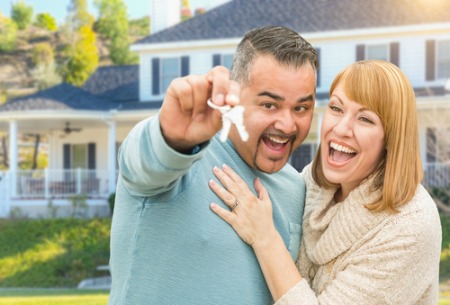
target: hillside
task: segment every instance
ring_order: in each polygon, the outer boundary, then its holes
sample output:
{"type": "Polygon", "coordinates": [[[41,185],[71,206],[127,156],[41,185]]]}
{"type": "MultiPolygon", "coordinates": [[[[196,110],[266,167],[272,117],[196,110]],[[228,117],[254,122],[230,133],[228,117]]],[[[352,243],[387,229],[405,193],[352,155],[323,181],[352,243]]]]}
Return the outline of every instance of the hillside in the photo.
{"type": "MultiPolygon", "coordinates": [[[[36,68],[32,59],[33,53],[33,49],[37,44],[44,43],[48,43],[53,50],[55,59],[56,68],[61,67],[67,59],[64,56],[64,50],[67,45],[67,40],[63,30],[51,31],[39,28],[30,25],[27,29],[17,32],[17,38],[16,47],[13,51],[5,52],[0,51],[0,104],[7,100],[18,96],[30,94],[37,91],[36,80],[33,75],[33,69],[36,68]]],[[[148,34],[149,30],[149,17],[129,21],[130,44],[148,34]]],[[[111,61],[108,56],[109,55],[108,48],[109,41],[103,39],[100,35],[96,35],[96,45],[98,50],[99,60],[99,66],[112,65],[111,61]]]]}

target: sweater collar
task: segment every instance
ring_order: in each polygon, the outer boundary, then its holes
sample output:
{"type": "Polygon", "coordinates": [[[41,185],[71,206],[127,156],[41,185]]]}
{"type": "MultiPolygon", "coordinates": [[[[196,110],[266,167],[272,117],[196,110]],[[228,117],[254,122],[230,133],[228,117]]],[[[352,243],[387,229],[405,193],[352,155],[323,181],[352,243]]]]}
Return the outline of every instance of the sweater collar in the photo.
{"type": "Polygon", "coordinates": [[[364,205],[372,203],[379,198],[381,194],[381,190],[371,191],[371,186],[374,179],[369,179],[353,190],[343,202],[335,203],[333,197],[336,189],[325,189],[318,186],[312,178],[311,171],[311,165],[304,169],[305,182],[307,187],[307,191],[304,221],[304,240],[307,254],[310,260],[316,264],[323,265],[333,260],[346,251],[360,240],[365,235],[384,220],[388,216],[388,212],[373,212],[368,210],[364,205]]]}

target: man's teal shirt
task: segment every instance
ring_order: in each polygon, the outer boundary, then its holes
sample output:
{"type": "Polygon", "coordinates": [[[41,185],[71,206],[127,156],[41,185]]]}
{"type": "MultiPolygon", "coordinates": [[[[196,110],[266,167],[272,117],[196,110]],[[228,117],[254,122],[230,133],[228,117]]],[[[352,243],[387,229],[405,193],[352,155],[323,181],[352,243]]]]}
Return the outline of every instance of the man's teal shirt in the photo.
{"type": "Polygon", "coordinates": [[[161,134],[158,116],[141,122],[133,129],[122,144],[119,155],[119,172],[111,234],[111,254],[110,263],[112,282],[109,305],[183,304],[188,305],[220,304],[227,305],[247,304],[255,305],[272,304],[272,298],[252,249],[242,241],[231,227],[210,210],[210,204],[214,202],[225,205],[208,187],[208,181],[215,178],[212,172],[213,166],[229,165],[242,177],[254,192],[253,183],[257,176],[269,192],[273,205],[273,215],[276,227],[280,233],[293,259],[296,260],[299,252],[305,193],[305,185],[299,173],[289,165],[275,174],[266,174],[249,167],[239,156],[229,140],[223,144],[216,136],[197,153],[192,155],[179,154],[166,144],[161,134]]]}

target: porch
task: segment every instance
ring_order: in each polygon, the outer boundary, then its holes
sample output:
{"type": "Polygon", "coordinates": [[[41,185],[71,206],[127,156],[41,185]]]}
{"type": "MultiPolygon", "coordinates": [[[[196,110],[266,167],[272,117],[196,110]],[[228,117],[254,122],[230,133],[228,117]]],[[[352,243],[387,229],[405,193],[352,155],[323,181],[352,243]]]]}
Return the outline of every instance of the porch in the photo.
{"type": "MultiPolygon", "coordinates": [[[[86,204],[86,216],[94,215],[101,216],[109,216],[109,208],[107,200],[111,194],[110,190],[109,172],[105,170],[76,169],[72,170],[46,170],[18,170],[16,179],[13,179],[11,172],[0,172],[0,217],[11,217],[14,211],[20,210],[27,211],[27,217],[66,216],[74,212],[73,199],[81,196],[86,204]],[[50,215],[56,209],[60,209],[60,214],[50,215]],[[18,181],[13,186],[12,181],[18,181]]],[[[424,165],[424,178],[422,184],[428,188],[441,188],[450,189],[450,163],[434,163],[424,165]]]]}
{"type": "Polygon", "coordinates": [[[27,217],[31,218],[42,217],[56,217],[79,216],[88,217],[97,216],[104,217],[110,215],[110,210],[107,199],[111,194],[110,189],[109,172],[105,170],[71,169],[69,170],[54,170],[47,169],[43,170],[19,170],[14,178],[12,172],[0,172],[0,217],[27,217]]]}

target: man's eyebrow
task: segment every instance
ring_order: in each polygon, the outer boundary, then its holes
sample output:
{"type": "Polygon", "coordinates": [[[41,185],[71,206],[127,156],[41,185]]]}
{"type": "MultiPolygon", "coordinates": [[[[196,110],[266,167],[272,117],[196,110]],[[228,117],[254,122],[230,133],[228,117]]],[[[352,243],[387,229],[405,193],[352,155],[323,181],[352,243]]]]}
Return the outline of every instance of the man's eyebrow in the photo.
{"type": "Polygon", "coordinates": [[[311,93],[311,95],[309,95],[305,97],[300,98],[298,101],[299,103],[311,101],[314,101],[314,97],[311,93]]]}
{"type": "Polygon", "coordinates": [[[283,101],[286,99],[283,97],[268,91],[264,91],[260,93],[259,92],[258,96],[267,96],[275,100],[279,101],[283,101]]]}
{"type": "MultiPolygon", "coordinates": [[[[267,96],[277,101],[285,101],[285,98],[283,97],[268,91],[264,91],[260,93],[259,92],[258,96],[267,96]]],[[[315,100],[314,99],[314,97],[312,94],[305,97],[299,98],[297,102],[300,103],[311,101],[315,100]]]]}

